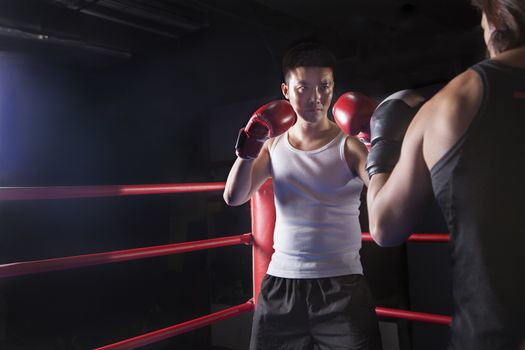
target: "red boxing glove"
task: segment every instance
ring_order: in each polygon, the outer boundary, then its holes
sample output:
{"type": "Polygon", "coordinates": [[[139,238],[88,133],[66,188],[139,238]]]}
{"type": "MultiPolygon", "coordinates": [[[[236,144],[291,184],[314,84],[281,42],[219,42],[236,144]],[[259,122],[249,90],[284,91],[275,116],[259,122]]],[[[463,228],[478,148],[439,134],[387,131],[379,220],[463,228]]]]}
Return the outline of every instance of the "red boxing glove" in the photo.
{"type": "Polygon", "coordinates": [[[357,137],[366,143],[370,143],[370,119],[377,105],[376,102],[365,95],[358,92],[346,92],[338,98],[333,107],[332,112],[336,123],[346,134],[357,137]]]}
{"type": "Polygon", "coordinates": [[[285,100],[277,100],[268,103],[256,110],[252,115],[246,126],[240,129],[236,145],[235,144],[236,155],[243,159],[256,159],[264,143],[268,138],[277,136],[283,133],[291,127],[296,121],[296,114],[289,102],[285,100]]]}

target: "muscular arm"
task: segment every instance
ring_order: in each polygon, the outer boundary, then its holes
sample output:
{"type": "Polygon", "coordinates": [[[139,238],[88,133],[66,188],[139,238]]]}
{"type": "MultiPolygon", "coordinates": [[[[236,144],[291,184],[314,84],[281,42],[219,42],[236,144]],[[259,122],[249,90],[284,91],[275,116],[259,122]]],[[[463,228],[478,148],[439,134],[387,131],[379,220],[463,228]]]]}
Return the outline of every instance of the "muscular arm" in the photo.
{"type": "Polygon", "coordinates": [[[391,174],[385,173],[380,173],[373,176],[370,182],[367,195],[370,229],[373,238],[380,246],[391,246],[401,244],[411,233],[412,228],[417,222],[426,203],[433,195],[429,170],[459,139],[467,129],[479,108],[482,92],[481,82],[475,72],[469,70],[454,79],[441,91],[421,108],[410,125],[404,139],[399,160],[391,174]]]}
{"type": "Polygon", "coordinates": [[[416,116],[408,130],[404,140],[399,161],[391,173],[380,173],[372,176],[367,193],[367,200],[370,231],[374,240],[381,246],[392,246],[400,244],[411,234],[411,230],[420,215],[425,203],[431,195],[431,186],[429,172],[422,156],[423,126],[421,120],[425,112],[425,105],[416,116]]]}
{"type": "Polygon", "coordinates": [[[255,191],[259,188],[270,175],[270,161],[268,148],[270,141],[267,141],[264,145],[260,153],[256,159],[252,160],[237,159],[231,169],[227,179],[223,197],[226,203],[231,206],[236,206],[241,205],[247,202],[255,191]]]}

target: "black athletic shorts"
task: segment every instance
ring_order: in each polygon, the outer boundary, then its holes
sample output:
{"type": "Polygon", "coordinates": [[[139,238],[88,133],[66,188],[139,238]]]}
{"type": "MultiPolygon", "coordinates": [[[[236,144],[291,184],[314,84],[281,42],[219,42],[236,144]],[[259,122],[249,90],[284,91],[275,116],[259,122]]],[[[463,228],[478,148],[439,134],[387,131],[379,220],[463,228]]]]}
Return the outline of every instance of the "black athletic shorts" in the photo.
{"type": "Polygon", "coordinates": [[[374,302],[368,286],[363,276],[358,274],[316,279],[292,279],[282,278],[266,275],[262,282],[253,321],[250,346],[250,350],[289,350],[293,349],[302,350],[314,349],[329,350],[381,350],[381,344],[374,302]]]}

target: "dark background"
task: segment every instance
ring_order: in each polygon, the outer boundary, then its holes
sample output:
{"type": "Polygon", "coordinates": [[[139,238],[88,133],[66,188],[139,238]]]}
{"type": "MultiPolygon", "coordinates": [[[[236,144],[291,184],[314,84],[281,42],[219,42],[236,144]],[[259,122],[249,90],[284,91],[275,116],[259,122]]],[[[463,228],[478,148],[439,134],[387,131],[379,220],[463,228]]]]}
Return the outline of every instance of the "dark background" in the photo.
{"type": "MultiPolygon", "coordinates": [[[[348,90],[362,91],[378,101],[399,89],[418,88],[428,95],[484,56],[479,14],[464,0],[223,0],[98,0],[0,0],[0,186],[23,186],[143,184],[224,181],[234,159],[233,148],[237,132],[259,105],[280,97],[280,59],[286,47],[305,38],[323,41],[338,57],[335,97],[348,90]]],[[[251,297],[251,248],[238,246],[200,252],[0,280],[0,348],[12,350],[94,348],[201,316],[221,307],[243,303],[251,297]]],[[[136,197],[0,202],[0,264],[188,241],[250,232],[249,205],[229,209],[218,192],[205,194],[144,196],[136,197]]],[[[378,305],[445,314],[451,314],[448,245],[413,243],[387,250],[365,242],[361,256],[378,305]]],[[[391,320],[382,321],[395,325],[400,349],[445,349],[448,327],[391,320]]],[[[220,349],[210,326],[145,348],[150,349],[220,349]]],[[[436,208],[432,206],[417,231],[421,232],[446,232],[436,208]]],[[[364,232],[367,222],[363,207],[362,220],[364,232]]],[[[240,339],[236,349],[247,346],[240,339]]]]}

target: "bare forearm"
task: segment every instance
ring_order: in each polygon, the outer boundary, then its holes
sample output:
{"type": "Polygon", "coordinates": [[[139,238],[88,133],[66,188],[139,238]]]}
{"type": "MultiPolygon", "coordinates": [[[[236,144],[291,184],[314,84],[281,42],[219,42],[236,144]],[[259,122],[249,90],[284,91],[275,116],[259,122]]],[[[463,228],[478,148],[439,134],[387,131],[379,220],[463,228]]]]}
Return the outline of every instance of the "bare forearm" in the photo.
{"type": "Polygon", "coordinates": [[[238,157],[231,169],[227,179],[223,197],[226,203],[233,206],[244,204],[251,197],[252,179],[252,174],[255,161],[253,160],[245,160],[238,157]]]}
{"type": "Polygon", "coordinates": [[[367,204],[369,223],[369,229],[373,237],[375,237],[378,230],[380,213],[376,210],[377,205],[378,195],[381,190],[388,179],[390,173],[379,173],[381,174],[376,174],[370,179],[367,192],[367,204]]]}
{"type": "Polygon", "coordinates": [[[370,181],[367,193],[367,203],[369,219],[369,230],[375,242],[382,246],[394,246],[402,243],[407,237],[403,218],[403,213],[399,213],[402,203],[396,203],[388,199],[393,197],[387,194],[388,188],[385,186],[390,176],[390,173],[380,173],[373,176],[370,181]]]}
{"type": "Polygon", "coordinates": [[[395,246],[403,243],[410,235],[422,212],[426,206],[431,194],[429,179],[425,176],[421,176],[417,179],[408,179],[408,181],[401,181],[396,168],[392,174],[384,173],[374,175],[371,180],[367,195],[367,200],[369,219],[370,232],[375,242],[382,246],[395,246]]]}

